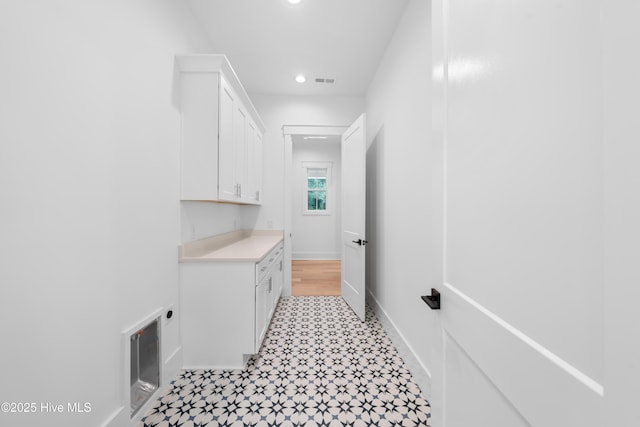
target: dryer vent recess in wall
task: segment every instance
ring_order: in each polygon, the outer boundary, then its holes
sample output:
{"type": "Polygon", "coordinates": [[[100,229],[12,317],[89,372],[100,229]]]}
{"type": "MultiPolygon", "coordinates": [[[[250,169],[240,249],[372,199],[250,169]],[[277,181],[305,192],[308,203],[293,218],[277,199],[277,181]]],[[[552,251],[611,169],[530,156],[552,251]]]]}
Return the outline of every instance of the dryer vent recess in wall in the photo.
{"type": "Polygon", "coordinates": [[[318,83],[330,84],[334,84],[335,83],[335,79],[333,78],[315,78],[315,82],[318,83]]]}

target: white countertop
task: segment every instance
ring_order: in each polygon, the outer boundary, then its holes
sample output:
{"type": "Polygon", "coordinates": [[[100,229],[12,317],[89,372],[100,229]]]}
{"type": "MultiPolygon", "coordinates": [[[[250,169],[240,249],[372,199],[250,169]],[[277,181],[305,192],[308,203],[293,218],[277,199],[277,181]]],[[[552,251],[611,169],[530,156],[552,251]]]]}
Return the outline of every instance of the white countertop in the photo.
{"type": "Polygon", "coordinates": [[[255,262],[259,261],[263,258],[284,239],[282,230],[239,230],[237,231],[189,242],[179,246],[179,262],[227,262],[231,261],[246,262],[255,262]]]}

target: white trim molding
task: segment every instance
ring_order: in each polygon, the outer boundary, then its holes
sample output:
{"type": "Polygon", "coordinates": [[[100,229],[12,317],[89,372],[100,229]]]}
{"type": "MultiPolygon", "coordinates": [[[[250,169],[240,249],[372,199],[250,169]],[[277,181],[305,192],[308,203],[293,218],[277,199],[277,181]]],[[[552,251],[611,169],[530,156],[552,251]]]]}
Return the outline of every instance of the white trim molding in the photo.
{"type": "Polygon", "coordinates": [[[293,260],[341,260],[341,252],[293,252],[293,260]]]}
{"type": "Polygon", "coordinates": [[[444,283],[445,287],[486,316],[548,360],[570,375],[601,397],[604,395],[604,387],[599,383],[536,341],[483,306],[461,291],[448,283],[444,283]]]}
{"type": "Polygon", "coordinates": [[[504,397],[529,425],[544,425],[551,418],[553,426],[580,425],[592,425],[591,421],[597,418],[604,399],[604,386],[577,367],[508,322],[451,284],[444,281],[441,291],[443,312],[439,314],[444,330],[443,353],[447,352],[448,342],[456,344],[469,358],[488,380],[504,397]],[[542,413],[539,408],[546,408],[542,413]]]}

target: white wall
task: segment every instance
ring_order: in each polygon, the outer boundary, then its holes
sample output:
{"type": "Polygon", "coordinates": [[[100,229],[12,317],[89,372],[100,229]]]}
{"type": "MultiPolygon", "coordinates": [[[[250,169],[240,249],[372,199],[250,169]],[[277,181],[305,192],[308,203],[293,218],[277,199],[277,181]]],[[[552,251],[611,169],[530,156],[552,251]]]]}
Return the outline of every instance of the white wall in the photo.
{"type": "Polygon", "coordinates": [[[327,126],[350,125],[364,110],[364,99],[360,97],[310,96],[278,96],[249,94],[266,127],[263,143],[264,162],[263,183],[264,202],[260,208],[250,208],[241,210],[242,226],[246,228],[267,229],[284,229],[284,143],[282,131],[282,125],[308,125],[327,126]]]}
{"type": "Polygon", "coordinates": [[[225,233],[231,231],[241,228],[241,222],[240,218],[242,210],[257,210],[259,207],[208,202],[186,201],[180,202],[181,234],[181,242],[183,243],[225,233]]]}
{"type": "MultiPolygon", "coordinates": [[[[0,220],[0,284],[0,333],[2,337],[0,402],[89,402],[92,406],[89,414],[0,414],[0,424],[16,426],[50,425],[91,426],[104,424],[122,405],[123,355],[121,332],[158,308],[177,303],[178,289],[177,245],[180,241],[179,210],[179,113],[172,105],[173,56],[176,52],[206,52],[209,46],[187,8],[178,2],[162,0],[84,2],[75,0],[0,3],[0,49],[3,53],[0,106],[0,220]]],[[[163,352],[166,359],[179,347],[178,322],[174,321],[166,329],[163,352]]]]}
{"type": "Polygon", "coordinates": [[[300,137],[293,137],[293,182],[291,183],[293,207],[292,223],[293,227],[292,250],[292,259],[341,259],[341,233],[340,229],[341,221],[341,151],[340,138],[336,137],[332,140],[322,141],[304,140],[300,137]],[[306,170],[303,166],[303,162],[327,162],[331,164],[331,176],[329,186],[328,214],[316,215],[305,215],[306,204],[306,170]]]}
{"type": "Polygon", "coordinates": [[[429,2],[411,0],[390,43],[367,93],[366,103],[368,148],[367,155],[367,238],[367,289],[379,303],[412,349],[424,369],[429,369],[432,315],[419,296],[428,294],[438,273],[437,253],[432,248],[434,237],[431,225],[433,206],[431,187],[431,105],[429,9],[429,2]]]}

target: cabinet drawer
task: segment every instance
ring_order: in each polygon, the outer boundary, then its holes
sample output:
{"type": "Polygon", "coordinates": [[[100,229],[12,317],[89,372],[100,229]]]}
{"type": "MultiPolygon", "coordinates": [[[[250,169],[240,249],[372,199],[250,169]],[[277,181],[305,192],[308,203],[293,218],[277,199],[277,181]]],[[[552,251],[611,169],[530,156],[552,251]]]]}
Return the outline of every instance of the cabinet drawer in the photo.
{"type": "Polygon", "coordinates": [[[276,247],[269,252],[263,259],[256,264],[256,284],[260,283],[270,269],[275,263],[278,258],[283,251],[283,243],[279,243],[276,247]]]}

